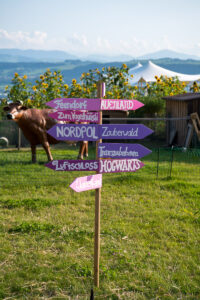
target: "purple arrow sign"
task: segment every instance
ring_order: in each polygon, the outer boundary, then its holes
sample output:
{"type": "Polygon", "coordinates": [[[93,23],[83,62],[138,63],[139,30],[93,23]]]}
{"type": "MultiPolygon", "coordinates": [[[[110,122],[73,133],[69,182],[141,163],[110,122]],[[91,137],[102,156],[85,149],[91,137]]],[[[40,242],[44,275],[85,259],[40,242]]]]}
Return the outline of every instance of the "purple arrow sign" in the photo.
{"type": "Polygon", "coordinates": [[[87,124],[56,124],[49,130],[46,132],[58,140],[67,140],[90,141],[96,141],[102,138],[103,139],[142,139],[153,132],[151,129],[142,124],[125,124],[127,125],[119,124],[114,125],[112,124],[105,125],[87,124]]]}
{"type": "Polygon", "coordinates": [[[98,148],[98,156],[101,158],[136,158],[138,159],[143,157],[151,153],[152,151],[145,147],[139,144],[135,144],[109,143],[99,143],[98,148]]]}
{"type": "Polygon", "coordinates": [[[95,174],[97,175],[86,176],[77,178],[71,183],[70,188],[72,188],[74,191],[79,192],[85,191],[93,189],[97,189],[102,187],[102,174],[95,174]]]}
{"type": "Polygon", "coordinates": [[[137,100],[131,99],[133,100],[121,99],[102,99],[101,102],[101,110],[136,110],[141,107],[145,105],[137,100]]]}
{"type": "Polygon", "coordinates": [[[99,167],[99,163],[98,160],[88,160],[84,161],[78,160],[53,160],[55,161],[48,162],[46,165],[46,167],[50,168],[56,171],[98,171],[99,167]]]}
{"type": "Polygon", "coordinates": [[[100,114],[99,112],[95,112],[77,111],[70,111],[66,110],[68,111],[58,111],[49,114],[50,117],[59,121],[78,122],[99,123],[100,119],[100,114]]]}
{"type": "Polygon", "coordinates": [[[78,98],[58,98],[46,103],[46,105],[47,105],[57,110],[85,110],[100,111],[101,101],[100,99],[96,99],[78,98]]]}
{"type": "Polygon", "coordinates": [[[108,159],[104,159],[106,160],[100,160],[99,163],[99,173],[108,173],[127,172],[134,172],[138,170],[144,166],[144,165],[140,160],[136,159],[112,159],[114,160],[108,159]]]}
{"type": "Polygon", "coordinates": [[[49,130],[47,132],[56,139],[59,140],[69,140],[88,141],[97,141],[99,138],[99,125],[91,124],[64,124],[56,124],[49,130]]]}
{"type": "Polygon", "coordinates": [[[140,160],[136,159],[104,159],[102,160],[90,160],[86,161],[74,160],[57,160],[47,163],[46,166],[47,167],[56,171],[97,171],[100,173],[106,173],[127,172],[134,172],[138,170],[144,166],[144,165],[140,160]]]}
{"type": "Polygon", "coordinates": [[[124,124],[126,125],[120,124],[114,124],[116,125],[110,124],[104,124],[106,125],[101,125],[100,130],[100,135],[102,139],[142,139],[154,132],[143,124],[124,124]]]}

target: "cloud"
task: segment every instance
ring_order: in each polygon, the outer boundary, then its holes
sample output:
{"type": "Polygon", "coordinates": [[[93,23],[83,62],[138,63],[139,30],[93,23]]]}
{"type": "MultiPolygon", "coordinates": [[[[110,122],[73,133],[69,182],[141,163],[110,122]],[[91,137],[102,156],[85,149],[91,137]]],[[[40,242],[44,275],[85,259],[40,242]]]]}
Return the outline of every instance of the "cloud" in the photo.
{"type": "Polygon", "coordinates": [[[116,55],[125,54],[135,57],[143,55],[147,53],[164,49],[168,49],[192,54],[200,55],[200,42],[197,41],[195,45],[173,41],[165,34],[157,39],[152,39],[148,36],[144,39],[134,36],[120,37],[115,39],[99,36],[89,38],[85,33],[74,33],[70,36],[59,36],[49,37],[46,32],[38,31],[29,32],[21,31],[10,32],[4,29],[0,29],[0,40],[1,48],[13,48],[28,49],[57,50],[61,50],[81,56],[92,54],[116,55]]]}
{"type": "Polygon", "coordinates": [[[14,32],[9,32],[3,29],[0,29],[0,37],[1,45],[3,45],[5,47],[18,47],[22,48],[31,47],[36,48],[40,47],[44,47],[45,43],[45,42],[47,39],[47,33],[38,31],[35,31],[31,33],[27,32],[20,31],[14,32]]]}

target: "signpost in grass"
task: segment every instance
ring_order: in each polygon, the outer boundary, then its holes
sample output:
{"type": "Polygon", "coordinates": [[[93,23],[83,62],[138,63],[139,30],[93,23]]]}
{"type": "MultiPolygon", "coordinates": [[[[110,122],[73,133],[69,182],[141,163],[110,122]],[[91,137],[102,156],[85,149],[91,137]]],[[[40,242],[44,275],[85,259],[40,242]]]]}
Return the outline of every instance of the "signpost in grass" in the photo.
{"type": "Polygon", "coordinates": [[[105,84],[100,81],[97,86],[97,99],[73,98],[61,98],[45,103],[56,110],[50,116],[60,121],[96,123],[97,124],[57,124],[47,131],[49,134],[58,140],[96,141],[96,159],[83,161],[79,160],[56,160],[48,163],[46,166],[56,171],[95,171],[96,175],[85,176],[77,178],[71,183],[70,187],[76,192],[80,192],[95,189],[95,213],[94,236],[94,282],[95,286],[99,287],[99,270],[100,248],[100,207],[101,199],[102,173],[129,172],[134,172],[142,168],[144,165],[139,159],[152,152],[142,145],[136,144],[110,143],[102,143],[102,139],[115,139],[119,140],[124,139],[142,139],[154,132],[143,124],[102,124],[102,110],[136,110],[144,105],[137,100],[119,99],[102,99],[105,95],[105,84]]]}

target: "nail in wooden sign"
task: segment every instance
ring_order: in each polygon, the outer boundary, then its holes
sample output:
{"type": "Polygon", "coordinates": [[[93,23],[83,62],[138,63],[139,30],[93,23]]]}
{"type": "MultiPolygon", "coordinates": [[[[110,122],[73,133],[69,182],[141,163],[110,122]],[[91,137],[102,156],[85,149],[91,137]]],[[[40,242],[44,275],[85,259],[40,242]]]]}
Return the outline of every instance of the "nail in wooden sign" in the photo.
{"type": "Polygon", "coordinates": [[[114,125],[112,124],[101,125],[91,124],[56,124],[49,130],[46,132],[58,140],[67,140],[90,141],[96,141],[100,139],[142,139],[149,135],[154,132],[143,124],[125,124],[127,125],[119,124],[114,125]]]}
{"type": "Polygon", "coordinates": [[[50,117],[59,121],[78,122],[97,123],[99,123],[100,119],[100,113],[98,112],[76,111],[64,110],[60,111],[57,111],[49,114],[50,117]]]}
{"type": "Polygon", "coordinates": [[[71,184],[70,187],[71,188],[76,192],[80,192],[94,189],[98,189],[102,187],[102,174],[98,174],[94,175],[81,177],[76,178],[71,184]]]}
{"type": "Polygon", "coordinates": [[[133,144],[115,143],[99,143],[98,148],[98,157],[103,158],[136,158],[138,159],[143,157],[151,153],[152,151],[145,147],[139,144],[133,144]]]}

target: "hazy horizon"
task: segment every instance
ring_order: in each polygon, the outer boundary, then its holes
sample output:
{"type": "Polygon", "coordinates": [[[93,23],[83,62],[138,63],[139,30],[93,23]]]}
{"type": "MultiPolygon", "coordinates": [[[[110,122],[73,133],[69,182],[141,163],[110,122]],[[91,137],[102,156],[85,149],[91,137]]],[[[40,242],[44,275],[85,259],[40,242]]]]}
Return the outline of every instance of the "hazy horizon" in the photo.
{"type": "Polygon", "coordinates": [[[141,4],[134,0],[124,0],[123,2],[118,0],[104,0],[97,2],[90,0],[72,2],[67,0],[45,0],[41,1],[37,0],[32,1],[18,0],[2,0],[0,3],[0,48],[36,49],[41,50],[61,50],[78,56],[97,55],[115,56],[122,55],[127,55],[135,57],[165,49],[169,49],[174,51],[192,55],[200,56],[200,37],[195,33],[200,24],[199,12],[200,8],[200,1],[194,0],[185,3],[180,0],[169,0],[166,2],[155,0],[150,2],[144,0],[141,4]]]}

